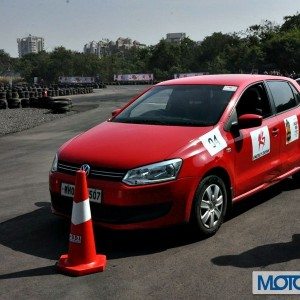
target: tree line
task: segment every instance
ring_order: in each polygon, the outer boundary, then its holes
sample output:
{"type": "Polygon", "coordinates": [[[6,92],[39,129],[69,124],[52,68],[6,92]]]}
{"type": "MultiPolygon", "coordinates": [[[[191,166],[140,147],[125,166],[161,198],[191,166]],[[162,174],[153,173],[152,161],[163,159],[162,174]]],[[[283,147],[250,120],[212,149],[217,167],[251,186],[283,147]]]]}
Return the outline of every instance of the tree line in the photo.
{"type": "Polygon", "coordinates": [[[18,73],[28,82],[32,82],[33,77],[38,77],[48,83],[57,82],[59,76],[97,76],[103,81],[113,81],[113,74],[144,73],[153,73],[156,80],[162,80],[173,78],[173,74],[194,72],[223,73],[249,73],[254,71],[260,73],[276,71],[281,72],[284,76],[293,73],[300,73],[300,12],[295,15],[284,17],[283,24],[279,25],[267,20],[258,25],[254,25],[241,32],[229,33],[216,32],[206,37],[200,44],[187,37],[179,43],[171,43],[163,39],[156,45],[147,47],[142,49],[134,48],[109,55],[100,58],[95,55],[76,52],[60,47],[55,48],[51,53],[43,51],[36,54],[28,54],[21,58],[12,58],[4,51],[0,49],[0,75],[12,71],[18,73]]]}

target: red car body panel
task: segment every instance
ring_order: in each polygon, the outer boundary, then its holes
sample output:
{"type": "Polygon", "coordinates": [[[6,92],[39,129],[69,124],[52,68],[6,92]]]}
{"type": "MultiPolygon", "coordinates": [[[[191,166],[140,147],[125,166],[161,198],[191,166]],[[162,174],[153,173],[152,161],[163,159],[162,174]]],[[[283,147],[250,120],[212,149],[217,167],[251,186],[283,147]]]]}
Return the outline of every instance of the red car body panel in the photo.
{"type": "MultiPolygon", "coordinates": [[[[157,86],[178,85],[213,85],[236,86],[236,90],[216,126],[198,127],[132,124],[113,122],[105,122],[76,137],[62,146],[58,152],[59,160],[79,165],[86,163],[92,165],[111,169],[128,170],[154,163],[176,158],[181,158],[183,162],[180,171],[176,180],[140,186],[130,186],[125,183],[99,179],[88,178],[88,187],[103,190],[102,204],[95,204],[95,210],[100,205],[116,208],[137,208],[149,205],[149,213],[151,213],[151,205],[170,205],[166,213],[153,219],[119,223],[95,220],[98,224],[113,229],[157,228],[190,221],[193,202],[197,187],[205,175],[212,173],[223,174],[226,178],[233,202],[240,200],[275,183],[284,178],[300,170],[300,138],[290,144],[285,141],[287,136],[285,120],[295,116],[300,125],[300,109],[299,105],[291,109],[263,120],[261,126],[255,128],[241,129],[238,137],[225,128],[230,118],[235,105],[245,90],[253,84],[270,80],[281,80],[291,83],[300,93],[300,88],[294,81],[284,77],[260,75],[206,75],[166,81],[157,86]],[[210,155],[200,138],[217,128],[227,143],[226,147],[214,155],[210,155]],[[269,137],[269,152],[258,159],[254,159],[253,136],[257,129],[258,142],[265,143],[266,133],[269,137]]],[[[75,176],[58,172],[50,172],[50,191],[53,198],[60,196],[62,182],[71,184],[75,182],[75,176]]],[[[66,215],[56,207],[53,201],[52,206],[53,212],[57,214],[66,215]]],[[[137,99],[135,96],[121,111],[137,99]]]]}
{"type": "Polygon", "coordinates": [[[205,127],[201,128],[193,127],[188,128],[175,126],[160,126],[159,128],[155,125],[131,124],[104,122],[74,139],[71,144],[63,146],[61,150],[60,159],[64,161],[71,161],[77,163],[85,162],[94,165],[98,165],[109,168],[130,169],[160,161],[168,158],[179,149],[189,144],[195,137],[199,137],[211,129],[213,127],[205,127]]]}

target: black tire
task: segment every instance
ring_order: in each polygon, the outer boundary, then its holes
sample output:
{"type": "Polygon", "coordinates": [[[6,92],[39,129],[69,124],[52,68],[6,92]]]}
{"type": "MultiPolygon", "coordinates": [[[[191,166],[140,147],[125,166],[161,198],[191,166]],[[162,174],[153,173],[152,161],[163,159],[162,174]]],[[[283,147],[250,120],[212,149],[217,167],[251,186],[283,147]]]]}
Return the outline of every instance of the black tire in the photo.
{"type": "Polygon", "coordinates": [[[0,99],[0,109],[7,109],[8,107],[7,101],[4,99],[0,99]]]}
{"type": "Polygon", "coordinates": [[[211,175],[204,178],[199,185],[197,189],[194,197],[193,208],[193,214],[192,221],[201,235],[206,237],[214,235],[218,230],[223,222],[226,213],[228,200],[228,195],[226,187],[224,181],[219,177],[215,175],[211,175]]]}
{"type": "Polygon", "coordinates": [[[292,176],[294,180],[295,180],[300,183],[300,172],[296,172],[298,173],[293,174],[293,176],[292,176]]]}
{"type": "Polygon", "coordinates": [[[38,106],[38,98],[30,98],[29,101],[30,107],[33,108],[37,108],[38,106]]]}
{"type": "Polygon", "coordinates": [[[51,101],[51,108],[54,113],[61,113],[66,112],[70,110],[72,106],[72,101],[68,98],[58,98],[60,99],[55,99],[51,101]]]}
{"type": "Polygon", "coordinates": [[[21,102],[19,98],[11,98],[13,99],[8,99],[8,108],[12,109],[13,108],[21,108],[21,102]]]}
{"type": "Polygon", "coordinates": [[[6,100],[6,92],[2,92],[4,91],[0,92],[0,99],[6,100]]]}
{"type": "Polygon", "coordinates": [[[28,98],[25,98],[21,99],[21,104],[22,108],[25,108],[30,107],[30,99],[28,98]]]}

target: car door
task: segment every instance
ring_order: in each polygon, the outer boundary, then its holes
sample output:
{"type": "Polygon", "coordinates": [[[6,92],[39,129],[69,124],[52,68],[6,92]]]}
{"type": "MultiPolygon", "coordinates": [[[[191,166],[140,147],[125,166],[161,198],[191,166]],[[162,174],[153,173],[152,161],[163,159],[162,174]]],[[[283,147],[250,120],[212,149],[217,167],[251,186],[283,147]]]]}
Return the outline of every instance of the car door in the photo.
{"type": "Polygon", "coordinates": [[[296,168],[300,166],[300,147],[299,132],[300,110],[300,96],[298,91],[290,82],[281,80],[271,80],[266,82],[273,99],[278,119],[279,119],[280,147],[280,158],[282,162],[282,176],[286,176],[287,173],[292,172],[296,168]]]}
{"type": "Polygon", "coordinates": [[[233,134],[234,142],[232,146],[234,151],[234,171],[236,176],[235,181],[235,197],[250,193],[258,189],[268,183],[280,173],[280,151],[278,119],[274,113],[274,109],[270,101],[267,91],[263,82],[247,87],[241,96],[235,108],[237,117],[247,114],[255,114],[263,117],[261,126],[243,129],[239,129],[237,133],[233,134]]]}

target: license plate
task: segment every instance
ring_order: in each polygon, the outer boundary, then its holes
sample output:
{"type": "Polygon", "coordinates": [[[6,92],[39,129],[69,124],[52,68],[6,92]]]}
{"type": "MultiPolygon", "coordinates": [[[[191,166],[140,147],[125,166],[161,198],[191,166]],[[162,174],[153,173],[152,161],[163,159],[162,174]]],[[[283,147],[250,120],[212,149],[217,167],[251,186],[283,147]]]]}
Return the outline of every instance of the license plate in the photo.
{"type": "MultiPolygon", "coordinates": [[[[89,198],[91,202],[101,203],[102,197],[102,191],[98,189],[89,188],[88,190],[89,192],[89,198]]],[[[74,196],[75,186],[70,184],[62,183],[61,188],[61,195],[64,196],[73,198],[74,196]]]]}

